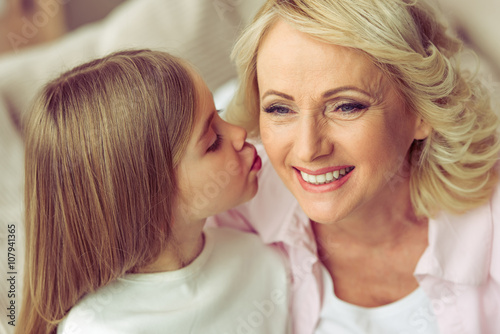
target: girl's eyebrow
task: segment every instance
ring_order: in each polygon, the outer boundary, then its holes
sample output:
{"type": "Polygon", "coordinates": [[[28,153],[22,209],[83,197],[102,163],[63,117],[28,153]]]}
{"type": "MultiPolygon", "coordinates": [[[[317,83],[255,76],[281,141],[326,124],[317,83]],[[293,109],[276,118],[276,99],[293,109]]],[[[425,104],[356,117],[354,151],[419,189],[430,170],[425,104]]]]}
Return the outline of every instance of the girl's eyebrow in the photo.
{"type": "Polygon", "coordinates": [[[200,136],[199,137],[197,141],[198,142],[200,142],[206,134],[207,133],[210,126],[215,115],[215,112],[212,112],[209,116],[205,122],[203,129],[200,136]]]}

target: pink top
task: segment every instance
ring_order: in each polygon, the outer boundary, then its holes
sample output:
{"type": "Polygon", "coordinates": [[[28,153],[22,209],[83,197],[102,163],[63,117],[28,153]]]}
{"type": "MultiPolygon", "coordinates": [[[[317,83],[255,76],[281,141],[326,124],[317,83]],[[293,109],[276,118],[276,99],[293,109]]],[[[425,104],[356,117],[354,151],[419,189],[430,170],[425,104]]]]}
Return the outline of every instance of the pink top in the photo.
{"type": "MultiPolygon", "coordinates": [[[[429,245],[418,262],[414,274],[420,285],[428,296],[442,333],[465,334],[487,334],[500,333],[500,185],[489,203],[464,215],[458,216],[443,213],[429,221],[429,245]]],[[[295,334],[312,334],[318,321],[322,303],[323,284],[314,235],[309,220],[294,197],[283,184],[273,168],[262,147],[257,147],[264,163],[259,176],[259,192],[254,199],[238,207],[209,219],[209,224],[229,226],[259,234],[265,243],[272,244],[283,249],[288,256],[293,285],[293,292],[291,309],[295,334]]]]}

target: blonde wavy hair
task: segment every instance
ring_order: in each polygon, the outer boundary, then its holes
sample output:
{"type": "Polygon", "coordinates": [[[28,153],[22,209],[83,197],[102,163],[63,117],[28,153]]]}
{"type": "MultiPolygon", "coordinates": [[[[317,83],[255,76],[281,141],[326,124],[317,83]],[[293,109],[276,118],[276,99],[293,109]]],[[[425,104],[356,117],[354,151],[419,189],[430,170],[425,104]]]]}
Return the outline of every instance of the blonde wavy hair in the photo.
{"type": "Polygon", "coordinates": [[[431,217],[443,209],[455,213],[462,213],[483,204],[489,200],[497,182],[497,174],[494,166],[499,157],[500,143],[498,134],[499,122],[498,116],[493,112],[487,91],[475,76],[460,70],[458,56],[463,47],[461,41],[447,33],[447,28],[433,7],[423,1],[415,0],[269,0],[261,9],[253,21],[243,32],[233,50],[232,57],[236,63],[240,79],[240,86],[226,113],[227,120],[244,127],[253,138],[259,136],[259,92],[257,83],[256,60],[261,40],[277,20],[283,20],[299,31],[324,42],[361,50],[397,85],[409,108],[433,128],[431,134],[424,141],[415,141],[412,146],[411,173],[410,184],[412,201],[417,215],[431,217]]]}
{"type": "Polygon", "coordinates": [[[145,50],[119,52],[77,67],[47,84],[37,99],[25,123],[25,189],[27,252],[24,297],[16,333],[54,333],[57,325],[82,296],[99,288],[128,272],[133,272],[155,260],[170,240],[171,211],[177,190],[175,169],[181,158],[190,136],[195,112],[196,89],[186,63],[165,53],[145,50]]]}

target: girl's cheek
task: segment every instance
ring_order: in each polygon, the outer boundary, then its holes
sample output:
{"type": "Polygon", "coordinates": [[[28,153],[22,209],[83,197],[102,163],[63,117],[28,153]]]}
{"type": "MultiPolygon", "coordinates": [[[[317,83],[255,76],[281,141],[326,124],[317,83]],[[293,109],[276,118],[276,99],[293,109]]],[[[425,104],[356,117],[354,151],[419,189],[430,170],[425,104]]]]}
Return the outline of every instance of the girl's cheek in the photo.
{"type": "Polygon", "coordinates": [[[225,166],[225,173],[226,171],[230,178],[231,177],[239,176],[242,172],[243,170],[240,162],[234,159],[227,162],[225,166]]]}

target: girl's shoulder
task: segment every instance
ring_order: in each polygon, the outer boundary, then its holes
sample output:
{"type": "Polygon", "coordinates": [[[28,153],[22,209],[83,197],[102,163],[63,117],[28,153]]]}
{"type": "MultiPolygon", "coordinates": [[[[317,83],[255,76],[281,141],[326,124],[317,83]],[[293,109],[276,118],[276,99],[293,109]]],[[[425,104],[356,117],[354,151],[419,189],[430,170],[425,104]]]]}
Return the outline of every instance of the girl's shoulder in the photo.
{"type": "Polygon", "coordinates": [[[213,244],[213,248],[210,261],[227,264],[231,263],[236,266],[244,265],[247,268],[252,267],[256,270],[260,270],[266,268],[272,272],[277,273],[286,271],[286,265],[285,255],[283,249],[277,245],[268,244],[264,243],[260,236],[254,233],[249,232],[245,232],[231,228],[221,227],[208,227],[204,230],[207,239],[207,243],[206,247],[211,247],[207,244],[209,240],[213,244]]]}
{"type": "Polygon", "coordinates": [[[116,281],[107,286],[101,288],[95,292],[84,296],[69,312],[57,328],[57,334],[73,334],[82,333],[105,334],[125,334],[119,329],[123,326],[117,326],[116,319],[110,315],[109,310],[112,310],[118,296],[122,287],[116,281]]]}
{"type": "Polygon", "coordinates": [[[173,332],[212,333],[223,333],[247,324],[246,315],[250,316],[256,312],[264,312],[267,318],[261,325],[266,333],[284,332],[288,325],[288,310],[290,299],[289,276],[283,256],[276,247],[265,245],[257,235],[226,228],[204,228],[205,244],[200,256],[187,266],[176,271],[148,274],[130,274],[84,297],[70,312],[58,328],[58,334],[93,333],[158,333],[169,327],[173,332]],[[190,323],[194,317],[198,320],[195,325],[190,323]],[[210,327],[213,331],[204,331],[210,327]]]}

